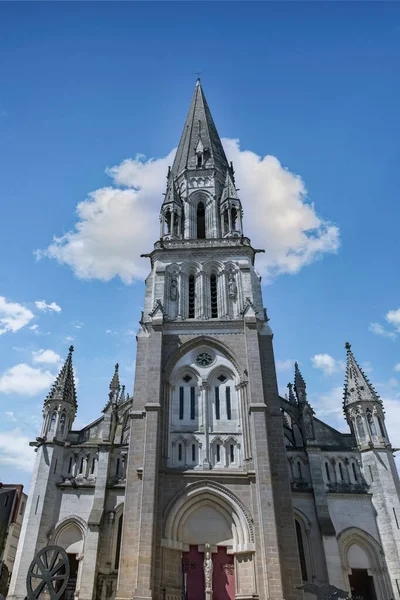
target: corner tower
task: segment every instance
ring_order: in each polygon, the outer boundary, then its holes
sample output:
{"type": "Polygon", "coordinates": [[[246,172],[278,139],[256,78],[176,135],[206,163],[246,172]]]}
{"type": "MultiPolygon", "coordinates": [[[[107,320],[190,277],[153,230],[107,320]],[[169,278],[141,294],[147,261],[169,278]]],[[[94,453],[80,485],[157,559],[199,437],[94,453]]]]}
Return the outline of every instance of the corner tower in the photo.
{"type": "Polygon", "coordinates": [[[144,307],[139,329],[120,566],[117,599],[179,598],[217,600],[229,598],[294,599],[302,595],[294,586],[301,583],[300,569],[272,344],[272,334],[263,305],[260,280],[254,266],[256,252],[242,230],[242,209],[235,185],[233,166],[229,165],[201,86],[198,80],[173,166],[169,169],[166,194],[161,209],[160,238],[149,255],[152,269],[147,279],[144,307]]]}
{"type": "Polygon", "coordinates": [[[343,401],[343,407],[347,422],[356,438],[361,457],[362,468],[365,479],[369,486],[369,491],[372,495],[372,502],[376,510],[376,519],[390,577],[393,589],[400,594],[400,481],[393,454],[393,449],[386,429],[383,403],[356,360],[351,349],[351,345],[347,342],[345,346],[347,353],[347,359],[343,401]]]}

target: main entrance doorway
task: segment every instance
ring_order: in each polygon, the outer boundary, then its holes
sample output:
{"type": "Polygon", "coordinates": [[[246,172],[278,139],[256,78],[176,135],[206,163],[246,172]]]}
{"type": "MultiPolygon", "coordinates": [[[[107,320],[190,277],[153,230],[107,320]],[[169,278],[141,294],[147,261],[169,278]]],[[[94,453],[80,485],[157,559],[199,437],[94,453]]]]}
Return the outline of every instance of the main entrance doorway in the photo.
{"type": "MultiPolygon", "coordinates": [[[[235,600],[234,556],[227,553],[227,548],[218,546],[217,551],[212,554],[212,580],[213,600],[235,600]]],[[[205,600],[204,554],[198,550],[198,546],[190,545],[190,551],[182,554],[182,568],[185,600],[205,600]]]]}
{"type": "Polygon", "coordinates": [[[352,598],[356,598],[359,600],[376,600],[375,588],[374,587],[373,577],[368,574],[368,569],[354,568],[353,567],[351,575],[349,575],[349,581],[351,590],[351,594],[352,598]]]}

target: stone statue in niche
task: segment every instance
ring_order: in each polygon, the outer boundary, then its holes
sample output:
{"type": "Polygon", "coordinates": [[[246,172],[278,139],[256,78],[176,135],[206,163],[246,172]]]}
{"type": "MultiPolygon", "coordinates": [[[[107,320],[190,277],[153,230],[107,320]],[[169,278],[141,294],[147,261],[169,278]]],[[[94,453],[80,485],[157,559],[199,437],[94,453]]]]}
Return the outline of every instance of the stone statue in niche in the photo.
{"type": "Polygon", "coordinates": [[[235,277],[233,272],[229,272],[228,279],[229,297],[234,300],[236,299],[237,295],[237,286],[235,281],[235,277]]]}
{"type": "Polygon", "coordinates": [[[170,300],[172,301],[176,301],[178,297],[178,286],[177,281],[175,277],[173,277],[171,281],[170,288],[170,300]]]}
{"type": "Polygon", "coordinates": [[[205,544],[204,551],[204,565],[205,587],[205,592],[212,592],[212,572],[213,568],[212,561],[212,557],[210,544],[205,544]]]}

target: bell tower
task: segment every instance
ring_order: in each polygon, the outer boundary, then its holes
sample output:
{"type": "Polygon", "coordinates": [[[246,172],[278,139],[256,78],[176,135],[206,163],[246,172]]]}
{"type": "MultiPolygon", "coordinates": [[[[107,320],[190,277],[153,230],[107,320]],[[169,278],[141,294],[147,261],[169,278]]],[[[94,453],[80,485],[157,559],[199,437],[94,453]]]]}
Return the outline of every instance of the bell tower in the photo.
{"type": "Polygon", "coordinates": [[[173,166],[168,170],[166,194],[160,211],[160,238],[149,255],[152,270],[147,278],[144,307],[137,338],[138,342],[118,589],[117,599],[180,599],[183,592],[190,599],[196,589],[207,600],[220,600],[222,588],[229,597],[294,600],[303,594],[294,588],[301,583],[300,569],[272,344],[272,334],[262,300],[261,283],[254,266],[256,252],[243,230],[242,206],[235,185],[233,165],[229,165],[201,85],[198,79],[173,166]]]}

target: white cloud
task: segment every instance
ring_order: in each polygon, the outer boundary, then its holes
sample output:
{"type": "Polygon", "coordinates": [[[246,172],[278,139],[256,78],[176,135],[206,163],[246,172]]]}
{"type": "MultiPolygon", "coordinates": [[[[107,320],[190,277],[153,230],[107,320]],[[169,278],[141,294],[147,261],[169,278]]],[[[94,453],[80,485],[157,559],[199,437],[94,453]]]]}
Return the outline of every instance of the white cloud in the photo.
{"type": "Polygon", "coordinates": [[[5,413],[12,421],[16,422],[17,420],[14,415],[14,412],[12,411],[6,411],[5,413]]]}
{"type": "Polygon", "coordinates": [[[293,370],[294,373],[294,363],[297,362],[293,359],[288,359],[286,360],[276,360],[276,369],[281,372],[293,370]]]}
{"type": "Polygon", "coordinates": [[[50,349],[45,350],[41,348],[40,350],[32,352],[33,358],[33,362],[36,363],[52,364],[57,365],[61,363],[62,359],[60,355],[50,349]]]}
{"type": "Polygon", "coordinates": [[[393,370],[397,372],[400,372],[400,362],[395,365],[393,370]]]}
{"type": "Polygon", "coordinates": [[[395,310],[390,310],[385,316],[386,321],[389,323],[398,331],[400,332],[400,308],[399,308],[395,310]]]}
{"type": "Polygon", "coordinates": [[[394,340],[396,337],[396,333],[391,331],[386,330],[382,325],[376,322],[372,322],[369,326],[369,331],[376,335],[389,338],[394,340]]]}
{"type": "Polygon", "coordinates": [[[34,314],[28,309],[22,305],[17,303],[7,301],[4,296],[0,296],[0,335],[10,331],[15,332],[19,330],[25,326],[34,318],[34,314]]]}
{"type": "Polygon", "coordinates": [[[76,329],[81,329],[83,326],[85,324],[79,321],[78,321],[74,323],[73,324],[76,329]]]}
{"type": "Polygon", "coordinates": [[[55,302],[47,303],[43,300],[39,301],[36,301],[35,304],[38,309],[45,312],[47,311],[56,312],[61,312],[62,308],[57,304],[55,302]]]}
{"type": "MultiPolygon", "coordinates": [[[[140,254],[152,248],[152,243],[159,238],[159,212],[165,187],[165,177],[168,165],[172,164],[175,149],[165,157],[158,159],[148,159],[139,155],[107,170],[117,187],[104,187],[91,192],[87,199],[77,205],[77,221],[75,228],[61,237],[55,237],[47,249],[36,252],[37,259],[46,256],[71,267],[79,278],[109,280],[118,275],[126,284],[146,276],[148,271],[148,262],[140,258],[140,254]]],[[[245,232],[252,240],[254,246],[266,248],[266,254],[259,257],[257,263],[259,270],[269,277],[283,273],[296,273],[304,266],[331,252],[335,252],[339,245],[339,229],[318,216],[313,205],[306,202],[306,190],[302,179],[282,166],[276,157],[270,156],[261,157],[250,151],[242,151],[237,140],[225,139],[224,143],[229,159],[233,160],[245,214],[245,232]]]]}
{"type": "Polygon", "coordinates": [[[34,464],[35,456],[34,450],[29,445],[30,439],[22,433],[21,429],[17,428],[13,430],[5,432],[0,432],[0,465],[5,466],[10,466],[27,472],[31,472],[34,464]]]}
{"type": "Polygon", "coordinates": [[[323,371],[324,375],[330,375],[336,372],[340,371],[344,371],[345,367],[344,361],[335,359],[328,354],[324,353],[322,354],[316,354],[311,358],[314,368],[319,369],[323,371]]]}
{"type": "Polygon", "coordinates": [[[38,324],[35,324],[29,327],[31,328],[28,328],[34,331],[38,330],[38,326],[39,328],[38,324]]]}
{"type": "Polygon", "coordinates": [[[316,417],[325,421],[330,425],[341,431],[348,432],[348,428],[344,420],[342,405],[343,399],[343,386],[336,386],[324,394],[319,395],[316,399],[312,399],[311,403],[316,413],[316,417]]]}
{"type": "Polygon", "coordinates": [[[34,368],[24,363],[20,363],[5,371],[0,378],[0,391],[9,394],[13,393],[28,396],[33,396],[43,391],[48,389],[54,380],[54,375],[47,370],[43,370],[39,368],[34,368]]]}

